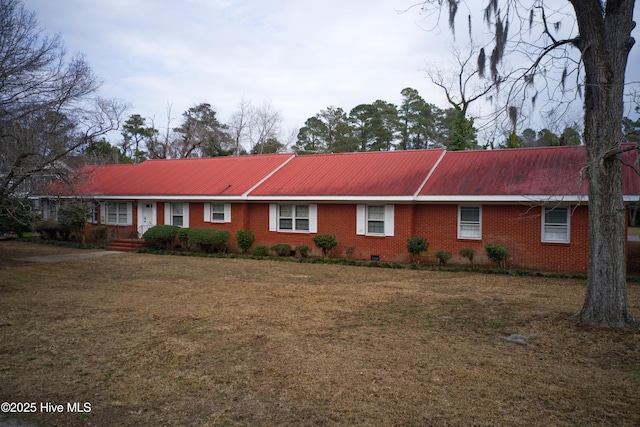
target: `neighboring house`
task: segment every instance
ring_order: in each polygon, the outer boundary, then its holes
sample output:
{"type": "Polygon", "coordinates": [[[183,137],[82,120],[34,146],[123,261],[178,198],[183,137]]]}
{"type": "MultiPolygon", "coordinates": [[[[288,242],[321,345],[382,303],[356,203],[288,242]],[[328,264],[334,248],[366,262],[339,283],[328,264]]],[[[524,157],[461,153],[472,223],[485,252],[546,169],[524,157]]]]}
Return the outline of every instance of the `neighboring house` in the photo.
{"type": "MultiPolygon", "coordinates": [[[[454,253],[452,262],[467,263],[458,255],[461,249],[469,248],[477,250],[476,263],[488,263],[483,246],[488,243],[508,245],[510,256],[509,264],[514,267],[551,271],[582,272],[587,271],[588,205],[584,147],[552,147],[507,150],[448,152],[444,150],[428,150],[327,154],[303,156],[288,154],[146,161],[136,165],[112,165],[87,167],[81,170],[72,189],[58,182],[48,186],[42,196],[45,211],[48,197],[82,197],[96,202],[91,224],[106,224],[119,236],[139,235],[155,224],[171,224],[183,227],[209,227],[231,231],[233,241],[235,230],[250,229],[256,236],[256,245],[273,245],[279,243],[314,246],[311,239],[316,234],[336,234],[338,242],[332,256],[408,263],[407,238],[416,236],[425,237],[429,243],[428,260],[436,249],[454,253]]],[[[624,177],[625,202],[637,201],[640,195],[640,182],[635,171],[627,166],[624,177]]],[[[635,153],[624,153],[626,164],[635,165],[635,153]]]]}

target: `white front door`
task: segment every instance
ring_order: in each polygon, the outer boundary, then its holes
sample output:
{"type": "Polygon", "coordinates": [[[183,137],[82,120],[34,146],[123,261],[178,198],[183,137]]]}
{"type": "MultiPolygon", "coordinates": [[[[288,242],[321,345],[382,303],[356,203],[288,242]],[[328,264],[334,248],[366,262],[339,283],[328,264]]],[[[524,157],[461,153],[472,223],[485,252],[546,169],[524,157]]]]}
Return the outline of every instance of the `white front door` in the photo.
{"type": "Polygon", "coordinates": [[[150,228],[157,224],[156,204],[155,202],[145,201],[138,201],[138,233],[140,237],[150,228]]]}

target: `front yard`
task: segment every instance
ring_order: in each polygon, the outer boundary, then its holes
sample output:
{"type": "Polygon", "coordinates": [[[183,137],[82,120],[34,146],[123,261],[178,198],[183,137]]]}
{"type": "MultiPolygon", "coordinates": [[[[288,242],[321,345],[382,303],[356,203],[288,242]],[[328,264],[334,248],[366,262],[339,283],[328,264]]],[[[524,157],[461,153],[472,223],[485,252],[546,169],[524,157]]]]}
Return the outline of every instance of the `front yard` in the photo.
{"type": "MultiPolygon", "coordinates": [[[[71,250],[17,242],[0,242],[0,402],[36,402],[38,411],[23,418],[45,425],[190,425],[194,426],[241,425],[522,425],[640,425],[640,332],[597,329],[576,324],[570,316],[581,307],[585,281],[429,271],[397,270],[253,260],[176,257],[139,254],[119,254],[78,261],[48,264],[14,261],[22,256],[71,250]],[[90,412],[66,411],[67,402],[90,402],[90,412]],[[65,404],[64,413],[44,413],[41,403],[65,404]],[[503,339],[515,333],[530,337],[521,346],[503,339]]],[[[629,294],[633,312],[640,317],[640,284],[630,283],[629,294]]]]}

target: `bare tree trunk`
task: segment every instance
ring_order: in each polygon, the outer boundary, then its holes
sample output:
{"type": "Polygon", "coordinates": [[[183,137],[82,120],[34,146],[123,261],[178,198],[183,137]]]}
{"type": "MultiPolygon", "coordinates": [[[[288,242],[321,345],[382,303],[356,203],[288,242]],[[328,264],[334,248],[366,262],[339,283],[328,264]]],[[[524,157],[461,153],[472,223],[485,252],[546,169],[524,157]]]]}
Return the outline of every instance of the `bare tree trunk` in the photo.
{"type": "Polygon", "coordinates": [[[625,250],[625,210],[622,187],[622,165],[619,158],[621,152],[624,78],[628,55],[634,41],[630,34],[634,26],[632,21],[634,0],[607,1],[604,11],[599,0],[571,0],[576,12],[581,37],[576,42],[582,54],[585,71],[585,115],[584,140],[587,147],[587,177],[589,184],[589,263],[586,295],[584,304],[577,316],[582,322],[610,327],[639,327],[638,323],[631,313],[627,302],[625,250]]]}

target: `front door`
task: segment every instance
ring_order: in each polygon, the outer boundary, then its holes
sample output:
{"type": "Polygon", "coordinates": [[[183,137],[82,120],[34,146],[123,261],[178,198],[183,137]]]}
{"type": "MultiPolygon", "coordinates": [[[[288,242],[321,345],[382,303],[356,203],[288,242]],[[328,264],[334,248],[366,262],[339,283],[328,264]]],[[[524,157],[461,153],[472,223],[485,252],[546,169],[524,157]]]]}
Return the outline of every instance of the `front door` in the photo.
{"type": "Polygon", "coordinates": [[[156,203],[147,201],[138,201],[138,233],[140,237],[150,228],[156,224],[156,203]]]}

